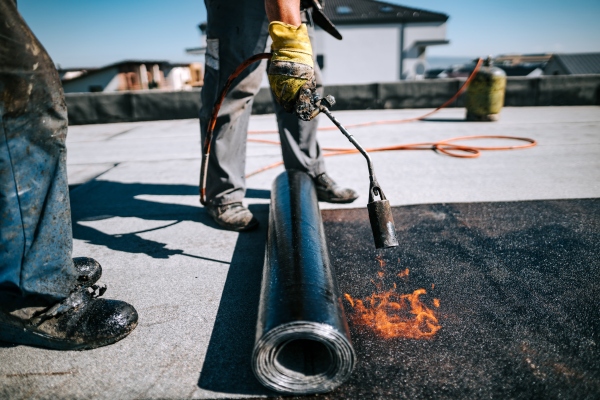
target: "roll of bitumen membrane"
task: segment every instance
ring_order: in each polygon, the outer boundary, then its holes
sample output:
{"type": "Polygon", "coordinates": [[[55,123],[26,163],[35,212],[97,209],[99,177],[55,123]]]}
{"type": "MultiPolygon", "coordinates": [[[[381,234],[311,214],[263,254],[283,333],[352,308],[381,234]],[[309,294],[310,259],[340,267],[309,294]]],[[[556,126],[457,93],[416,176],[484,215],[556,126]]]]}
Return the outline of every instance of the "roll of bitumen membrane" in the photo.
{"type": "Polygon", "coordinates": [[[257,378],[263,385],[278,392],[294,394],[307,394],[328,392],[341,384],[350,376],[357,358],[352,345],[335,275],[331,265],[315,188],[311,178],[303,172],[290,170],[279,175],[274,182],[272,189],[267,242],[258,316],[256,340],[253,353],[252,367],[257,378]]]}

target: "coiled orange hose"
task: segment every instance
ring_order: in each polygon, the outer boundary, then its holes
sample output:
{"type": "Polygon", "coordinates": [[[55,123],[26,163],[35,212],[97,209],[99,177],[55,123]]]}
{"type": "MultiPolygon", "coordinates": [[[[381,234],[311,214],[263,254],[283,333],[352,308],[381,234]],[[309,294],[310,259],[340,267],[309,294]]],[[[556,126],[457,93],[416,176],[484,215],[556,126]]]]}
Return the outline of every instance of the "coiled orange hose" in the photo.
{"type": "MultiPolygon", "coordinates": [[[[368,152],[394,151],[401,150],[435,150],[455,158],[475,158],[481,156],[481,151],[522,149],[535,146],[537,143],[534,139],[510,136],[490,135],[477,135],[473,136],[458,137],[435,142],[430,142],[407,144],[376,148],[364,148],[368,152]],[[472,139],[507,139],[527,142],[527,144],[513,146],[479,147],[463,145],[458,145],[450,142],[472,139]]],[[[353,148],[349,149],[341,148],[321,148],[329,153],[322,154],[325,157],[360,153],[357,149],[353,148]]],[[[274,168],[283,164],[283,161],[277,162],[249,173],[246,178],[250,177],[266,170],[274,168]]],[[[280,145],[280,142],[274,141],[255,139],[248,139],[248,141],[280,145]]]]}

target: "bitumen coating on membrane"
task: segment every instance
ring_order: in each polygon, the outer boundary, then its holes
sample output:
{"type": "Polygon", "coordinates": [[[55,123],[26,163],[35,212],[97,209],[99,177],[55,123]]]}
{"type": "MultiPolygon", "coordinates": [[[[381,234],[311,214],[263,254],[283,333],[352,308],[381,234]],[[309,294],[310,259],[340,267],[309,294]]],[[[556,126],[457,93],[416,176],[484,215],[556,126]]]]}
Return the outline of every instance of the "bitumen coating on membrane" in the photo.
{"type": "Polygon", "coordinates": [[[600,199],[456,204],[415,205],[393,208],[400,247],[384,250],[374,250],[366,209],[324,211],[323,216],[332,262],[336,269],[341,292],[362,299],[377,291],[373,283],[380,283],[378,272],[384,272],[382,289],[389,289],[396,283],[398,293],[409,293],[422,288],[428,292],[419,299],[435,312],[441,327],[430,339],[383,338],[352,323],[353,309],[345,299],[344,306],[349,317],[352,340],[358,356],[358,365],[349,381],[332,392],[314,398],[327,399],[432,399],[450,398],[589,399],[600,398],[600,199]],[[397,277],[409,268],[408,279],[397,277]],[[434,298],[440,300],[438,309],[433,304],[434,298]],[[383,269],[376,257],[380,257],[385,263],[383,269]]]}

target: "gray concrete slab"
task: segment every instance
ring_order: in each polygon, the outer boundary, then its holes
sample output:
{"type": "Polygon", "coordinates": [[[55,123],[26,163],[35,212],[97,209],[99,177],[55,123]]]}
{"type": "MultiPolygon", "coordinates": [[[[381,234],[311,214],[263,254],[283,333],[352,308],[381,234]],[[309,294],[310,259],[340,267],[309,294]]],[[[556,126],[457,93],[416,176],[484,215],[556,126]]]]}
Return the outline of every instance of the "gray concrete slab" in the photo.
{"type": "MultiPolygon", "coordinates": [[[[535,148],[513,151],[483,152],[478,159],[459,159],[432,152],[400,151],[371,154],[380,184],[393,205],[448,202],[495,201],[597,197],[600,192],[600,133],[599,127],[600,107],[549,107],[545,108],[504,108],[501,120],[496,123],[475,123],[463,121],[464,109],[444,109],[426,121],[395,125],[385,125],[352,129],[352,133],[364,147],[380,147],[411,143],[432,142],[463,136],[482,135],[501,135],[534,138],[539,144],[535,148]]],[[[343,207],[365,206],[368,187],[366,164],[359,154],[327,158],[327,169],[337,181],[358,191],[362,196],[354,203],[343,207]]],[[[338,120],[347,125],[375,120],[401,119],[421,115],[421,110],[398,111],[337,112],[338,120]]],[[[349,147],[349,143],[336,131],[326,131],[319,136],[322,147],[349,147]]],[[[248,186],[267,189],[277,171],[249,178],[248,186]]],[[[513,145],[519,142],[499,140],[462,141],[462,143],[482,146],[513,145]]],[[[337,205],[322,204],[323,209],[341,207],[337,205]]]]}
{"type": "MultiPolygon", "coordinates": [[[[237,333],[254,330],[257,301],[256,288],[260,283],[269,191],[273,178],[283,170],[281,166],[249,178],[246,202],[262,221],[260,230],[242,235],[221,230],[211,221],[198,202],[200,149],[197,119],[70,127],[68,139],[68,167],[70,184],[79,184],[71,193],[74,227],[74,255],[95,257],[104,267],[103,281],[109,288],[104,297],[130,301],[140,312],[140,325],[128,338],[112,346],[84,352],[60,352],[17,346],[0,346],[0,397],[23,398],[226,398],[273,395],[256,383],[249,368],[248,337],[237,333]]],[[[464,109],[446,109],[423,122],[352,129],[353,134],[366,148],[438,140],[467,135],[509,135],[530,137],[539,141],[538,147],[524,150],[485,153],[478,159],[457,159],[429,151],[372,153],[378,178],[393,205],[448,202],[497,201],[600,197],[600,107],[542,107],[534,108],[505,108],[498,123],[464,123],[464,109]]],[[[367,198],[368,181],[365,162],[359,154],[327,158],[327,170],[341,184],[355,189],[362,195],[355,203],[344,207],[365,207],[367,198]]],[[[424,110],[342,111],[335,115],[345,124],[420,116],[424,110]]],[[[280,160],[280,148],[269,144],[248,143],[247,172],[280,160]]],[[[348,141],[337,131],[319,133],[322,147],[349,147],[348,141]]],[[[276,129],[272,114],[251,118],[251,129],[276,129]]],[[[251,137],[277,140],[277,135],[251,135],[251,137]]],[[[342,207],[322,203],[322,209],[342,207]]]]}

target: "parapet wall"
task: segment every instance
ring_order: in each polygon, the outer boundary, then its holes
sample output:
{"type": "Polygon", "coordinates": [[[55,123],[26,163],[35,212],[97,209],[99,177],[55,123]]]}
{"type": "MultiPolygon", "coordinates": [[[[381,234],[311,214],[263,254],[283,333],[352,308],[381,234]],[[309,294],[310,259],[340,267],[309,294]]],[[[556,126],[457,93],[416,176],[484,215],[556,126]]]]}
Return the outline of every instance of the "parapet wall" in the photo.
{"type": "Polygon", "coordinates": [[[199,90],[185,91],[162,91],[149,90],[143,91],[103,93],[69,93],[65,95],[68,111],[69,125],[99,124],[106,123],[148,121],[198,118],[201,103],[199,90]]]}
{"type": "MultiPolygon", "coordinates": [[[[200,90],[167,92],[150,90],[146,91],[110,93],[71,93],[66,95],[70,125],[182,119],[197,118],[201,104],[200,97],[200,90]]],[[[333,110],[396,109],[409,108],[436,108],[452,97],[459,89],[466,79],[434,79],[436,80],[406,81],[360,85],[327,86],[324,94],[332,94],[338,102],[333,110]]],[[[545,76],[533,78],[521,77],[509,77],[507,83],[505,106],[567,106],[600,105],[600,75],[573,75],[569,76],[545,76]]],[[[255,97],[252,110],[252,114],[264,114],[274,112],[270,93],[267,88],[262,88],[255,97]]],[[[462,95],[449,107],[464,107],[464,95],[462,95]]]]}

